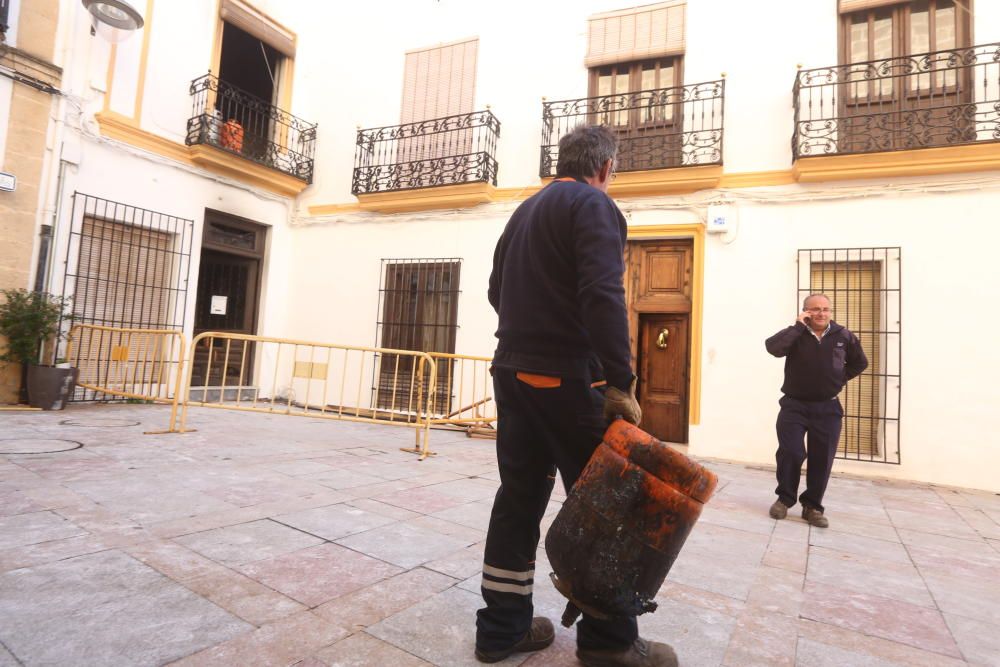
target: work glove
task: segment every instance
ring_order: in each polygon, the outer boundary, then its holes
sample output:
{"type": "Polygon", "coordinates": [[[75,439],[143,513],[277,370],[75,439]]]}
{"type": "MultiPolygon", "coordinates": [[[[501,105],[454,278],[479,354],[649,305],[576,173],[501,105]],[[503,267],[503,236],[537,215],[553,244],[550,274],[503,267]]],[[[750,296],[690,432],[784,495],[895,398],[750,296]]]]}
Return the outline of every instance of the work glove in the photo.
{"type": "Polygon", "coordinates": [[[616,387],[610,385],[605,392],[604,416],[609,423],[620,417],[632,424],[636,425],[640,424],[642,413],[641,408],[636,397],[636,389],[637,379],[633,378],[627,393],[616,387]]]}

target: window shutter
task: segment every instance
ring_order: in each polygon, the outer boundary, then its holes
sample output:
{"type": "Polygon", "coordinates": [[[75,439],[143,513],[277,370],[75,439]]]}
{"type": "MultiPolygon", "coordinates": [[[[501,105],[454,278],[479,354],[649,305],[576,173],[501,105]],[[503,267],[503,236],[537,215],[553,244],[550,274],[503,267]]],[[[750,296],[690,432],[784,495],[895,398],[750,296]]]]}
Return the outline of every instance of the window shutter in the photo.
{"type": "Polygon", "coordinates": [[[473,112],[478,43],[478,38],[435,47],[407,52],[404,73],[404,84],[401,109],[401,124],[473,112]]]}
{"type": "Polygon", "coordinates": [[[588,46],[585,65],[589,67],[683,54],[685,47],[685,30],[686,0],[672,0],[668,2],[595,15],[589,19],[588,46]]]}
{"type": "Polygon", "coordinates": [[[220,13],[222,19],[267,44],[289,58],[294,58],[296,49],[295,42],[295,35],[276,23],[247,4],[239,0],[221,0],[220,13]]]}
{"type": "Polygon", "coordinates": [[[891,5],[908,4],[899,0],[839,0],[839,12],[843,14],[873,9],[891,5]]]}
{"type": "MultiPolygon", "coordinates": [[[[404,85],[401,109],[401,125],[473,112],[478,46],[478,38],[407,52],[404,71],[404,85]]],[[[471,131],[458,131],[424,135],[401,139],[398,146],[398,162],[405,162],[462,154],[468,151],[472,138],[471,131]]]]}
{"type": "Polygon", "coordinates": [[[840,397],[845,413],[845,417],[838,451],[850,457],[875,457],[880,455],[878,436],[883,412],[881,402],[882,390],[877,372],[882,363],[881,336],[874,332],[883,331],[880,295],[881,261],[839,261],[835,262],[818,262],[811,265],[811,290],[825,294],[830,298],[835,320],[857,335],[869,361],[869,367],[862,375],[848,383],[840,397]]]}
{"type": "MultiPolygon", "coordinates": [[[[81,322],[129,328],[164,328],[168,320],[169,288],[173,268],[171,254],[174,235],[168,232],[87,217],[83,221],[79,252],[79,269],[73,298],[74,316],[81,322]]],[[[101,333],[82,338],[75,353],[80,369],[80,381],[91,384],[137,382],[142,385],[152,381],[150,374],[161,368],[152,363],[164,351],[155,347],[155,338],[141,335],[101,333]],[[112,360],[100,357],[113,346],[128,348],[128,355],[115,365],[112,360]]]]}
{"type": "Polygon", "coordinates": [[[112,326],[151,328],[162,328],[167,319],[172,234],[156,230],[107,221],[89,217],[84,219],[80,244],[79,266],[83,269],[78,277],[74,298],[74,315],[83,321],[112,326]]]}

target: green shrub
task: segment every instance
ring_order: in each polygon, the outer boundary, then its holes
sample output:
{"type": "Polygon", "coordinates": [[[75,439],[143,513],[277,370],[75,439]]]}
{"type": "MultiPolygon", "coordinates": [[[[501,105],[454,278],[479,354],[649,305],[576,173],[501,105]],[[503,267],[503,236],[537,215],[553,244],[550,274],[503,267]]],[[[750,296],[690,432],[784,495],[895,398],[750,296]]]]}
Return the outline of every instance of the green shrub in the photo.
{"type": "Polygon", "coordinates": [[[7,350],[0,356],[0,360],[25,364],[37,363],[40,349],[43,342],[53,338],[58,340],[65,336],[60,331],[60,320],[71,320],[73,316],[65,312],[68,305],[68,300],[43,292],[36,292],[23,289],[8,289],[0,291],[5,299],[0,305],[0,335],[7,337],[7,350]]]}

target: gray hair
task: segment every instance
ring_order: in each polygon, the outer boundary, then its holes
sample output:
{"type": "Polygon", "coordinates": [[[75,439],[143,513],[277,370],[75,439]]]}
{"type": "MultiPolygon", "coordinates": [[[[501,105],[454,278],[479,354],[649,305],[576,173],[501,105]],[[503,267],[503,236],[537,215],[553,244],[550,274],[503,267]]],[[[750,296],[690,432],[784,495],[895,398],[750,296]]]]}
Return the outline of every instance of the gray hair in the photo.
{"type": "Polygon", "coordinates": [[[832,302],[828,296],[822,293],[812,293],[805,297],[802,303],[802,307],[803,311],[806,310],[806,307],[809,300],[815,298],[824,298],[832,307],[832,302]]]}
{"type": "Polygon", "coordinates": [[[606,125],[580,125],[560,138],[556,177],[586,178],[595,176],[608,160],[614,160],[617,152],[618,142],[614,133],[606,125]]]}

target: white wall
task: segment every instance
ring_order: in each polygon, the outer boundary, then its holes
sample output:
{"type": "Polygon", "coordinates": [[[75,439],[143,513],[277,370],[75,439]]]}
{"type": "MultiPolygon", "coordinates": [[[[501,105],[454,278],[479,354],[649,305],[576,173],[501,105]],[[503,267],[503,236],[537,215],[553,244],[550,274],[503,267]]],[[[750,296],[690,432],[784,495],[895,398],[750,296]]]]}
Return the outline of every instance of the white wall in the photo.
{"type": "MultiPolygon", "coordinates": [[[[603,0],[540,2],[513,0],[500,6],[485,0],[446,0],[436,3],[395,2],[337,7],[335,20],[309,22],[300,33],[296,75],[297,113],[320,123],[316,184],[302,197],[305,205],[354,201],[349,194],[356,128],[398,124],[404,52],[409,49],[471,36],[480,37],[476,108],[490,104],[502,125],[498,154],[500,187],[518,187],[537,183],[542,96],[552,100],[581,98],[587,96],[587,73],[583,63],[587,42],[587,16],[631,5],[603,0]],[[315,72],[309,79],[326,85],[303,101],[300,82],[304,71],[315,72]],[[356,26],[378,25],[378,41],[374,42],[371,33],[356,26]],[[328,73],[339,71],[335,82],[328,73]]],[[[746,2],[692,0],[688,5],[685,83],[714,80],[727,72],[725,157],[728,171],[755,171],[787,168],[790,162],[791,90],[798,61],[812,67],[836,64],[836,0],[824,0],[806,3],[784,0],[765,16],[784,16],[782,25],[827,23],[827,32],[781,28],[783,39],[761,39],[760,31],[746,28],[757,23],[762,31],[779,29],[761,22],[765,15],[746,2]],[[726,21],[718,18],[724,6],[726,21]]]]}
{"type": "Polygon", "coordinates": [[[494,247],[509,213],[492,210],[464,215],[441,215],[413,221],[411,216],[396,216],[374,221],[347,223],[318,224],[294,228],[292,252],[296,269],[292,274],[289,289],[288,327],[300,338],[352,345],[371,346],[376,341],[381,259],[430,258],[462,258],[456,352],[463,354],[491,356],[495,346],[496,316],[485,297],[494,247]]]}
{"type": "MultiPolygon", "coordinates": [[[[706,237],[703,310],[701,424],[690,429],[692,454],[759,463],[773,462],[774,427],[784,362],[765,353],[763,340],[792,322],[797,312],[797,254],[799,249],[901,246],[902,268],[901,466],[837,462],[837,469],[867,475],[898,477],[995,490],[1000,488],[995,472],[1000,466],[1000,439],[990,430],[1000,393],[995,380],[1000,369],[1000,350],[989,342],[990,332],[1000,326],[1000,316],[984,302],[984,287],[996,282],[995,248],[1000,236],[993,228],[980,226],[1000,205],[1000,178],[983,189],[950,194],[905,194],[885,197],[857,196],[786,204],[786,195],[828,197],[831,189],[820,186],[757,190],[758,197],[772,197],[774,204],[739,202],[739,228],[734,237],[706,237]]],[[[463,257],[457,352],[488,355],[493,348],[496,319],[485,298],[493,248],[510,209],[484,207],[458,215],[385,216],[376,220],[318,224],[295,229],[293,252],[297,265],[290,294],[289,326],[306,338],[369,346],[375,338],[380,258],[463,257]]],[[[690,223],[691,211],[655,210],[658,200],[620,201],[634,225],[690,223]]]]}
{"type": "Polygon", "coordinates": [[[902,268],[901,466],[837,463],[837,469],[997,490],[1000,486],[994,471],[1000,469],[1000,438],[990,430],[1000,393],[994,378],[1000,369],[1000,352],[986,334],[1000,326],[1000,315],[984,308],[985,288],[998,278],[993,257],[999,236],[993,229],[966,226],[988,218],[1000,203],[1000,181],[990,191],[945,195],[916,195],[801,204],[741,206],[739,236],[729,246],[710,236],[706,249],[701,426],[691,429],[692,453],[738,460],[769,461],[775,448],[774,427],[783,363],[764,352],[763,339],[793,322],[796,311],[796,256],[799,248],[901,246],[902,268]]]}
{"type": "MultiPolygon", "coordinates": [[[[82,137],[80,166],[71,168],[63,187],[195,220],[197,227],[187,323],[192,324],[200,231],[206,206],[271,225],[262,299],[261,334],[367,346],[375,342],[381,258],[460,257],[462,261],[456,352],[489,356],[497,320],[485,297],[493,247],[514,205],[390,216],[359,214],[289,223],[289,207],[348,202],[356,128],[398,123],[405,50],[472,36],[480,37],[476,108],[491,104],[502,124],[499,152],[501,187],[520,187],[537,182],[541,100],[585,97],[586,16],[628,5],[604,0],[490,3],[485,0],[443,0],[436,2],[323,3],[270,0],[255,3],[299,35],[291,113],[319,124],[315,183],[293,202],[253,193],[205,174],[82,137]]],[[[982,294],[998,278],[992,256],[999,235],[991,223],[1000,205],[1000,173],[978,191],[880,196],[857,183],[839,186],[843,200],[824,199],[833,186],[757,189],[753,198],[730,193],[741,209],[736,238],[706,238],[702,360],[701,424],[691,428],[691,451],[699,455],[757,462],[773,461],[774,422],[783,364],[765,353],[762,340],[793,320],[796,306],[796,251],[800,248],[902,246],[902,465],[837,465],[838,469],[999,490],[1000,439],[992,432],[1000,357],[989,336],[1000,323],[982,294]],[[787,198],[811,193],[818,199],[793,203],[787,198]]],[[[725,164],[726,173],[789,168],[794,66],[819,67],[836,64],[836,0],[778,0],[766,14],[734,0],[689,0],[685,82],[712,80],[727,72],[725,164]]],[[[207,70],[215,28],[214,3],[197,0],[155,1],[141,126],[147,130],[180,142],[190,110],[189,81],[207,70]]],[[[690,222],[692,213],[660,209],[689,202],[703,216],[705,196],[621,202],[636,225],[690,222]]],[[[77,37],[67,76],[92,112],[104,102],[77,70],[98,71],[108,55],[88,37],[77,37]]],[[[134,48],[119,50],[113,100],[125,114],[135,103],[134,48]]],[[[1000,1],[978,0],[976,43],[1000,39],[1000,1]]],[[[929,184],[964,180],[951,175],[926,180],[929,184]]]]}
{"type": "Polygon", "coordinates": [[[268,226],[268,254],[265,261],[260,320],[273,335],[284,335],[287,278],[292,269],[290,262],[290,232],[287,222],[289,204],[270,198],[263,198],[241,186],[224,185],[209,175],[177,168],[159,158],[150,158],[126,151],[112,144],[85,139],[81,144],[81,158],[79,167],[68,167],[63,185],[64,200],[55,236],[57,240],[53,255],[51,292],[61,293],[65,259],[73,211],[72,192],[77,192],[194,221],[190,278],[187,288],[185,332],[190,337],[193,325],[202,232],[205,208],[211,208],[247,218],[268,226]]]}

